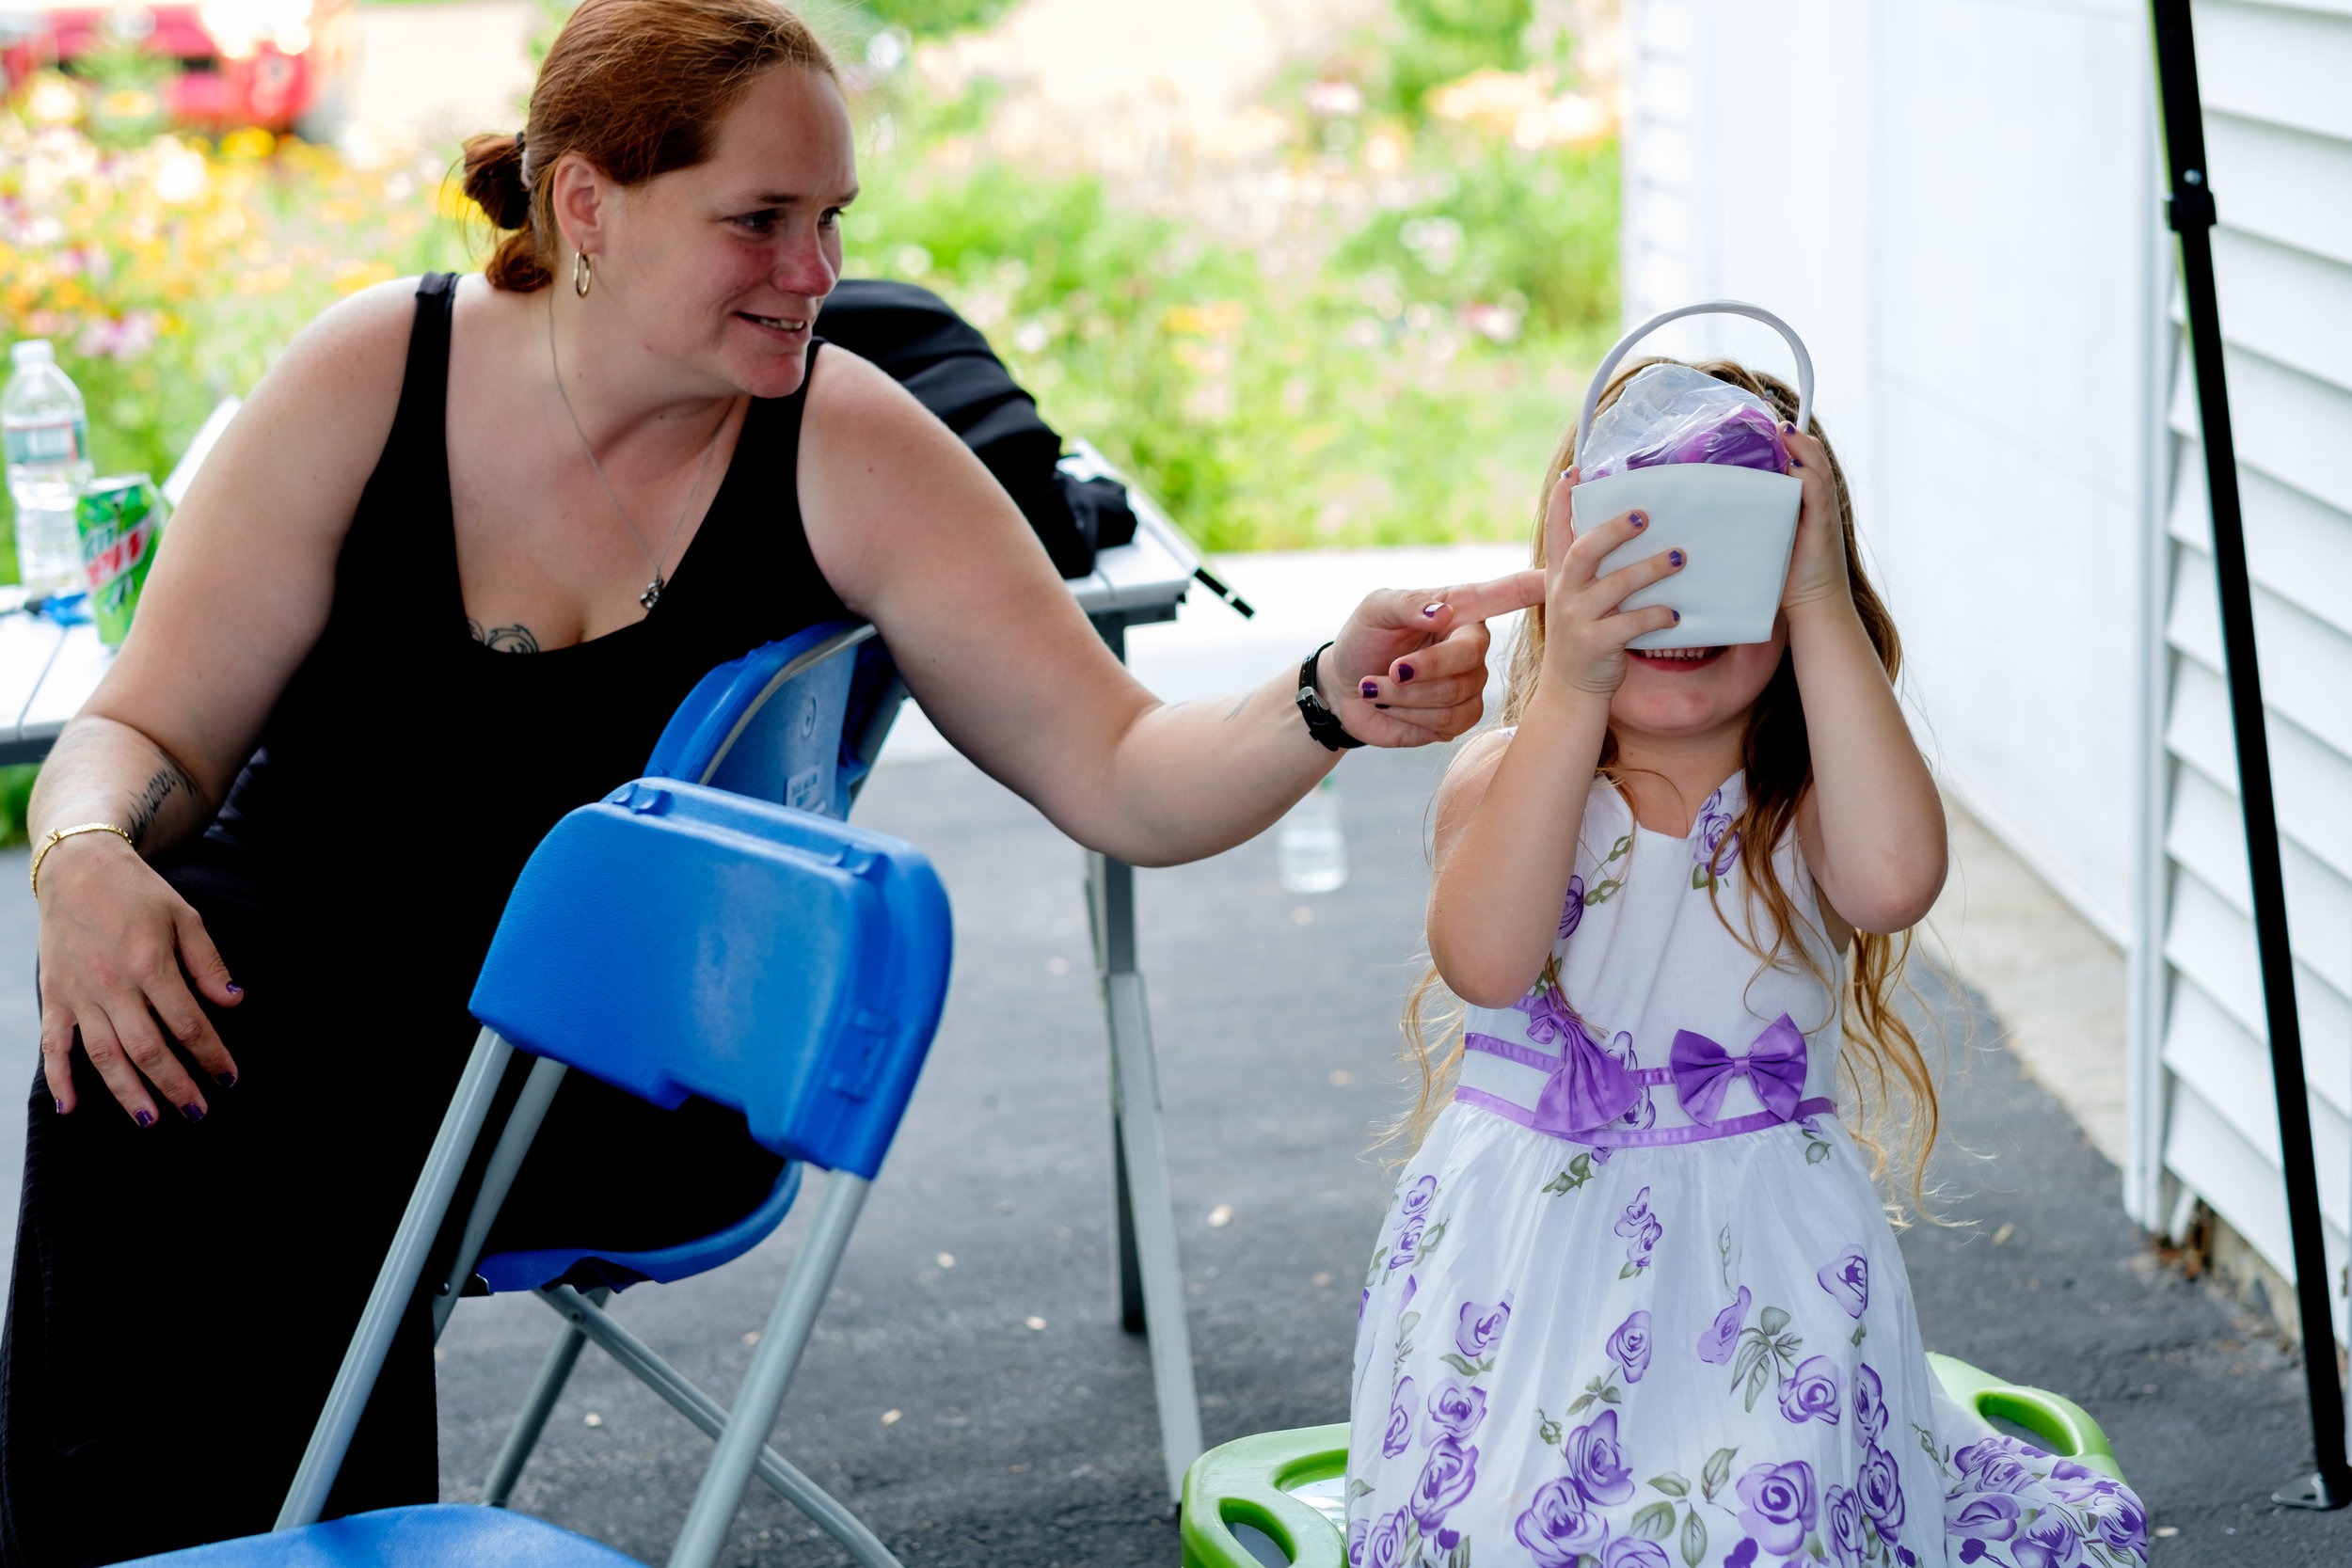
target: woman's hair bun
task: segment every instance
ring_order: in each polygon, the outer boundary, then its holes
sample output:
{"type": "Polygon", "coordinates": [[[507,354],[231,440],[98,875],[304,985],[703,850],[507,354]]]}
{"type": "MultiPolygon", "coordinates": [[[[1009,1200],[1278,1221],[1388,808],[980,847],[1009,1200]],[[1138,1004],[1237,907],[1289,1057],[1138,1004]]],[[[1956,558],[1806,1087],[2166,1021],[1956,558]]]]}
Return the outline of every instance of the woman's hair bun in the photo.
{"type": "Polygon", "coordinates": [[[531,193],[523,176],[524,151],[520,135],[483,135],[465,142],[463,189],[500,230],[522,230],[531,222],[531,193]]]}

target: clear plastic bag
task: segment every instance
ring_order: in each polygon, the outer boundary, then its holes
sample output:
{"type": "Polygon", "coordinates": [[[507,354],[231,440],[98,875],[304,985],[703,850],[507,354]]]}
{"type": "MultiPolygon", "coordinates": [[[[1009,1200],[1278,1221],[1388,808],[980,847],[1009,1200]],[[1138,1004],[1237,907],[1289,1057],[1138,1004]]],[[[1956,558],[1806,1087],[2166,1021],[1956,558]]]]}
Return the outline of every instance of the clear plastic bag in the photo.
{"type": "Polygon", "coordinates": [[[1675,464],[1708,464],[1744,467],[1781,474],[1788,466],[1775,413],[1759,397],[1682,364],[1656,364],[1638,372],[1616,401],[1594,418],[1587,451],[1579,454],[1580,482],[1591,482],[1629,468],[1675,464]]]}

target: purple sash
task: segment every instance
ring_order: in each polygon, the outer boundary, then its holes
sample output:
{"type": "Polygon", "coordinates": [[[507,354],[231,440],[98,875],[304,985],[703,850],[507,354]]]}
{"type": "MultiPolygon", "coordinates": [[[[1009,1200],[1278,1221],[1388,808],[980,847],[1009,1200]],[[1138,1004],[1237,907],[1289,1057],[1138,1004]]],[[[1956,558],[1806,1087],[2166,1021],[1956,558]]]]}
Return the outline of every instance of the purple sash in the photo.
{"type": "Polygon", "coordinates": [[[1677,1032],[1666,1069],[1629,1069],[1575,1023],[1561,1031],[1562,1052],[1556,1056],[1477,1032],[1466,1034],[1465,1048],[1520,1063],[1549,1074],[1534,1110],[1472,1087],[1458,1088],[1455,1097],[1549,1135],[1606,1147],[1649,1147],[1692,1142],[1778,1125],[1804,1116],[1835,1112],[1834,1100],[1803,1098],[1806,1061],[1806,1038],[1786,1013],[1759,1034],[1743,1055],[1733,1057],[1716,1041],[1689,1030],[1677,1032]],[[1680,1104],[1696,1125],[1683,1128],[1633,1130],[1612,1126],[1634,1107],[1644,1085],[1674,1084],[1680,1104]],[[1747,1076],[1766,1111],[1722,1120],[1721,1105],[1733,1079],[1747,1076]]]}

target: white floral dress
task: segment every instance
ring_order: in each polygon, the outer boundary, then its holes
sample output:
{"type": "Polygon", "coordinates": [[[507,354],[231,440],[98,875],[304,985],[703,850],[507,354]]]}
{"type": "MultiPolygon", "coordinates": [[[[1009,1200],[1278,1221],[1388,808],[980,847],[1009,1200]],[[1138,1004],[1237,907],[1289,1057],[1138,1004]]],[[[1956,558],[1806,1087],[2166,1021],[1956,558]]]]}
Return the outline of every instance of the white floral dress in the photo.
{"type": "Polygon", "coordinates": [[[1470,1008],[1460,1086],[1404,1173],[1371,1261],[1357,1337],[1347,1500],[1350,1560],[1356,1567],[1754,1568],[1760,1564],[2137,1568],[2145,1562],[2145,1513],[2121,1483],[2000,1435],[1944,1394],[1926,1363],[1903,1264],[1866,1162],[1836,1116],[1838,956],[1828,949],[1812,884],[1792,840],[1775,857],[1823,976],[1763,964],[1725,926],[1747,927],[1733,829],[1743,797],[1739,776],[1710,799],[1684,841],[1640,829],[1615,791],[1597,784],[1547,978],[1511,1009],[1470,1008]]]}

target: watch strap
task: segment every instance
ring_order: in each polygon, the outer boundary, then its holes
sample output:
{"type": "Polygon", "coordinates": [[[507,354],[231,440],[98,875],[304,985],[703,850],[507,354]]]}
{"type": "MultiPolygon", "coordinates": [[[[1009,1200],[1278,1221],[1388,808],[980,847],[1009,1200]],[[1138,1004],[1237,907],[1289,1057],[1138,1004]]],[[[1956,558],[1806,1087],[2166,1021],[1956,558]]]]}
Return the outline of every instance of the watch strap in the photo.
{"type": "Polygon", "coordinates": [[[1317,693],[1319,658],[1334,643],[1327,641],[1303,660],[1295,702],[1311,736],[1327,749],[1335,752],[1363,746],[1366,742],[1349,734],[1335,712],[1324,705],[1317,693]]]}

